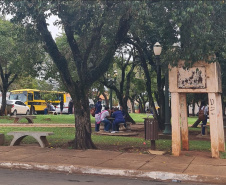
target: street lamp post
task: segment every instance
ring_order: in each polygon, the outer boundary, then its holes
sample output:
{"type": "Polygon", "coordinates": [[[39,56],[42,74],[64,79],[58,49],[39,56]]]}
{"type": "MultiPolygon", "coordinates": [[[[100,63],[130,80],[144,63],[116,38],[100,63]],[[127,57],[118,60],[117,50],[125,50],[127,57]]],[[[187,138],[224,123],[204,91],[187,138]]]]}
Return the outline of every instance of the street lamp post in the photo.
{"type": "Polygon", "coordinates": [[[168,70],[168,65],[167,68],[165,76],[165,121],[164,126],[165,124],[165,130],[164,128],[163,134],[171,134],[171,130],[170,117],[169,101],[169,85],[168,70]]]}
{"type": "MultiPolygon", "coordinates": [[[[165,121],[164,126],[165,124],[165,131],[164,129],[163,134],[171,134],[170,122],[169,105],[169,92],[168,87],[169,89],[168,74],[168,69],[166,70],[165,79],[165,121]]],[[[157,81],[160,82],[161,80],[161,74],[160,57],[160,53],[161,55],[162,48],[159,42],[156,42],[153,48],[154,49],[154,53],[157,58],[157,81]]]]}
{"type": "MultiPolygon", "coordinates": [[[[169,101],[169,82],[168,65],[167,68],[165,76],[165,131],[164,129],[163,134],[171,134],[171,129],[170,116],[169,101]]],[[[174,51],[179,45],[178,43],[174,43],[172,47],[173,47],[172,51],[174,51]]]]}

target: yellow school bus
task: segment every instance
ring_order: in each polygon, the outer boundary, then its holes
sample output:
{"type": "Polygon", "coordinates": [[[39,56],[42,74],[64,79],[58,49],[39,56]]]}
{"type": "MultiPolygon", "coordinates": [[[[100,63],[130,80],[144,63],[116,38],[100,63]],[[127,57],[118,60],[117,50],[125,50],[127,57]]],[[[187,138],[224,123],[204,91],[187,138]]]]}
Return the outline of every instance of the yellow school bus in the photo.
{"type": "Polygon", "coordinates": [[[20,100],[26,104],[27,105],[28,105],[32,112],[32,114],[40,112],[43,112],[46,107],[46,103],[48,102],[53,104],[55,106],[59,104],[62,99],[64,103],[65,101],[66,103],[66,94],[65,92],[53,91],[46,91],[35,89],[21,89],[17,90],[14,90],[10,91],[9,101],[10,100],[20,100]]]}

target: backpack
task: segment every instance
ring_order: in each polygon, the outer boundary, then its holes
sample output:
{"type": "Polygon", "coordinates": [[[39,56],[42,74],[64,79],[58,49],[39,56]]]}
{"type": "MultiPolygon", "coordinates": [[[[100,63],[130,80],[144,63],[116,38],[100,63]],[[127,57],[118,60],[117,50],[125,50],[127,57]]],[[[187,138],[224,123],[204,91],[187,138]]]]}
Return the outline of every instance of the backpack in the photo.
{"type": "Polygon", "coordinates": [[[102,112],[95,115],[95,120],[98,125],[102,120],[103,120],[101,116],[103,115],[101,114],[107,111],[108,110],[106,110],[102,111],[102,112]]]}
{"type": "Polygon", "coordinates": [[[205,107],[202,109],[201,107],[198,114],[198,117],[200,121],[204,121],[206,118],[205,113],[204,115],[204,111],[205,107]]]}

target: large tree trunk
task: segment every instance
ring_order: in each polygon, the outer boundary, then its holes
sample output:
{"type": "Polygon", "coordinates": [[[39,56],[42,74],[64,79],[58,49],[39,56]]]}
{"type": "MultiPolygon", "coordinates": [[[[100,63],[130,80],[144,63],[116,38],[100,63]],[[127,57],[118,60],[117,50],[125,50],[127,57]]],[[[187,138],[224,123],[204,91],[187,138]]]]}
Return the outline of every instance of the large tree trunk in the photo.
{"type": "MultiPolygon", "coordinates": [[[[61,53],[59,49],[47,27],[46,18],[43,12],[36,12],[38,16],[34,17],[37,28],[41,35],[42,39],[45,43],[45,48],[49,54],[56,65],[60,73],[61,78],[64,84],[71,96],[73,100],[75,107],[74,111],[75,117],[75,126],[76,131],[75,135],[74,148],[79,149],[89,149],[96,148],[91,139],[91,128],[89,107],[89,103],[87,94],[89,89],[96,80],[97,80],[108,70],[109,66],[113,59],[115,52],[127,34],[130,26],[129,24],[132,17],[129,10],[126,8],[124,13],[120,18],[118,25],[118,29],[112,41],[107,44],[107,50],[105,50],[105,54],[97,59],[99,64],[92,68],[88,67],[90,61],[89,57],[93,54],[94,50],[95,44],[101,40],[101,33],[104,23],[105,19],[101,20],[99,25],[97,25],[95,29],[92,29],[92,34],[86,48],[81,49],[75,37],[75,23],[70,22],[72,18],[65,16],[65,12],[73,10],[69,7],[58,10],[58,16],[62,21],[64,29],[70,49],[72,56],[73,61],[73,65],[69,65],[70,61],[66,59],[65,55],[61,53]],[[72,71],[75,70],[78,78],[74,78],[74,71],[72,75],[72,71]],[[75,65],[77,67],[72,70],[71,67],[75,65]]],[[[97,51],[102,51],[101,48],[97,48],[97,51]]],[[[78,15],[79,11],[74,13],[78,15]]]]}
{"type": "Polygon", "coordinates": [[[89,107],[89,102],[88,97],[85,97],[83,95],[79,101],[75,101],[73,102],[75,106],[74,105],[75,124],[75,133],[74,148],[79,149],[96,149],[96,147],[92,141],[91,136],[92,131],[91,128],[90,114],[89,107]]]}
{"type": "Polygon", "coordinates": [[[132,109],[131,108],[131,113],[135,113],[135,108],[134,101],[131,101],[132,109]]]}
{"type": "Polygon", "coordinates": [[[3,88],[2,95],[2,100],[1,111],[1,115],[4,115],[8,113],[5,111],[6,109],[6,97],[7,89],[6,92],[3,88]]]}
{"type": "Polygon", "coordinates": [[[125,121],[127,122],[131,122],[132,124],[136,124],[136,123],[129,114],[128,112],[127,99],[122,99],[121,101],[120,97],[122,96],[117,97],[119,98],[119,102],[123,109],[125,113],[125,121]]]}

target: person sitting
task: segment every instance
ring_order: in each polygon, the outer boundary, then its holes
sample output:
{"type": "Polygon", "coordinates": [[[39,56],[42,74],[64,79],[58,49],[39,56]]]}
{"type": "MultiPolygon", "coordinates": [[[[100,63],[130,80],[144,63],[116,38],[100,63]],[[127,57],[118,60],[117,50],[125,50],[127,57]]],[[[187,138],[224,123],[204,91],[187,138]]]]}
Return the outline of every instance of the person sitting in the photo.
{"type": "Polygon", "coordinates": [[[99,126],[100,122],[104,122],[105,123],[104,127],[104,131],[107,132],[109,132],[111,126],[111,122],[106,118],[110,117],[110,113],[108,112],[110,112],[109,107],[105,107],[105,110],[98,114],[95,114],[95,121],[98,126],[98,130],[99,128],[99,126]]]}
{"type": "Polygon", "coordinates": [[[50,110],[48,111],[55,111],[55,107],[50,103],[50,110]]]}
{"type": "Polygon", "coordinates": [[[116,119],[113,121],[113,123],[112,127],[113,131],[110,133],[115,133],[119,131],[119,123],[125,123],[125,119],[124,119],[122,111],[118,110],[118,108],[114,108],[114,113],[113,111],[112,117],[116,119]]]}
{"type": "Polygon", "coordinates": [[[107,132],[109,132],[111,128],[111,122],[106,118],[110,117],[110,111],[109,107],[106,106],[104,111],[101,112],[101,122],[104,122],[105,123],[104,127],[104,131],[107,132]]]}
{"type": "Polygon", "coordinates": [[[46,108],[44,110],[44,114],[47,115],[48,113],[48,107],[46,105],[46,108]]]}

